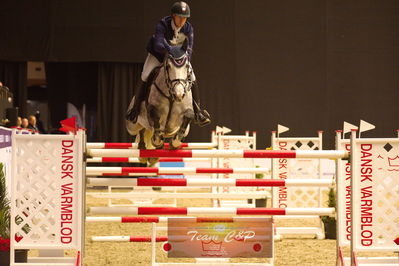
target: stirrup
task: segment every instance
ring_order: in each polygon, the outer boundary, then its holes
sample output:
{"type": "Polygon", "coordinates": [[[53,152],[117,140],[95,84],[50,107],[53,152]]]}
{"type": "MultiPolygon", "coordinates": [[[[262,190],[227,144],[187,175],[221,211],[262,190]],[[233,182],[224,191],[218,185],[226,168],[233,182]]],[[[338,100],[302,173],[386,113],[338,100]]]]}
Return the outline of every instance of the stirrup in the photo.
{"type": "Polygon", "coordinates": [[[132,122],[132,123],[136,123],[137,122],[140,111],[140,109],[138,108],[133,107],[126,115],[126,120],[128,120],[132,122]]]}
{"type": "Polygon", "coordinates": [[[205,110],[198,110],[198,111],[195,116],[195,123],[201,127],[202,127],[211,123],[210,116],[210,114],[205,110]]]}

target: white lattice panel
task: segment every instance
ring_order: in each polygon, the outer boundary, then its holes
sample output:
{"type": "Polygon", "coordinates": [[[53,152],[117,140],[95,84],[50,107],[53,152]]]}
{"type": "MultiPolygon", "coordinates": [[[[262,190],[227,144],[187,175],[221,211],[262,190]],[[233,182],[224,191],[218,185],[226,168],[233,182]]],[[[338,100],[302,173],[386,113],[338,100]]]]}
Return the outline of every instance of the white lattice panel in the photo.
{"type": "Polygon", "coordinates": [[[83,132],[76,135],[13,135],[13,174],[12,197],[12,219],[11,231],[18,239],[12,242],[12,247],[16,249],[81,249],[83,228],[83,186],[82,161],[83,153],[83,132]]]}
{"type": "Polygon", "coordinates": [[[353,206],[352,213],[352,238],[354,251],[399,251],[399,246],[393,241],[399,237],[399,139],[356,139],[352,136],[352,202],[353,206]]]}
{"type": "MultiPolygon", "coordinates": [[[[326,205],[321,203],[321,189],[317,187],[282,187],[278,188],[273,188],[273,207],[281,208],[292,207],[322,207],[326,205]]],[[[321,177],[320,164],[320,159],[272,159],[272,179],[318,179],[321,177]]],[[[317,150],[321,149],[321,135],[317,138],[276,138],[273,132],[272,141],[272,146],[273,150],[317,150]]]]}

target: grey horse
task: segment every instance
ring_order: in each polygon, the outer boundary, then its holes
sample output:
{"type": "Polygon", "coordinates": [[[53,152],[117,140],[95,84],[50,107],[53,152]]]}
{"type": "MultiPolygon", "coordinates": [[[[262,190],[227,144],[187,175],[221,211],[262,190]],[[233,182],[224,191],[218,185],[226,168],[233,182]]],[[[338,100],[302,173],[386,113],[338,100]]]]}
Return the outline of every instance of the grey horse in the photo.
{"type": "MultiPolygon", "coordinates": [[[[190,124],[194,117],[191,88],[192,84],[191,75],[192,69],[186,52],[187,47],[186,43],[179,47],[174,47],[173,51],[167,54],[161,66],[154,70],[152,81],[149,87],[147,100],[142,103],[140,108],[140,112],[136,124],[126,119],[126,127],[130,135],[136,136],[139,149],[163,149],[165,140],[169,142],[170,148],[175,149],[180,147],[184,137],[188,135],[190,124]]],[[[133,108],[135,98],[133,97],[128,108],[127,113],[133,108]]],[[[143,157],[142,162],[146,161],[143,157]]]]}

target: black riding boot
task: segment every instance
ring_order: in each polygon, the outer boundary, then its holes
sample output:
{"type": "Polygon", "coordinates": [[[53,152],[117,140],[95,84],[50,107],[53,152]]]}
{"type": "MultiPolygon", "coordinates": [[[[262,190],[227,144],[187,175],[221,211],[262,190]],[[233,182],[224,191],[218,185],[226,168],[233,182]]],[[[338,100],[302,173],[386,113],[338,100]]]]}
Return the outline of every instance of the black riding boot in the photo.
{"type": "Polygon", "coordinates": [[[136,123],[137,121],[137,119],[140,113],[140,108],[142,101],[146,100],[145,99],[147,88],[147,86],[148,82],[146,82],[140,81],[140,85],[139,85],[137,90],[135,94],[135,99],[134,104],[132,108],[126,115],[126,119],[132,121],[130,122],[136,123]]]}
{"type": "Polygon", "coordinates": [[[195,117],[194,118],[194,122],[200,126],[204,126],[210,123],[211,122],[210,118],[210,114],[205,110],[201,110],[200,106],[199,91],[198,85],[197,81],[195,81],[192,86],[191,89],[192,91],[193,107],[195,117]]]}

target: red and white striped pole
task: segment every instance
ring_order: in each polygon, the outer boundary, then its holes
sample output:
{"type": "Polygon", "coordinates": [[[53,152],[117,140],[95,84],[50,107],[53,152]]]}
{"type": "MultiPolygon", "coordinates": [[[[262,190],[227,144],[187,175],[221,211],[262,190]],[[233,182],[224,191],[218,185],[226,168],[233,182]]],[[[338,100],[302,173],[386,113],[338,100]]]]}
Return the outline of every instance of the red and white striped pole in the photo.
{"type": "Polygon", "coordinates": [[[92,196],[96,198],[113,199],[125,199],[132,200],[137,199],[141,200],[146,199],[153,199],[151,200],[160,199],[209,199],[245,199],[245,200],[249,198],[254,199],[263,199],[268,197],[269,193],[262,191],[257,191],[234,193],[221,193],[201,192],[195,193],[191,192],[183,193],[185,192],[173,193],[165,193],[153,192],[150,191],[146,192],[142,192],[138,193],[128,192],[129,193],[123,192],[119,193],[113,192],[96,192],[88,193],[87,196],[92,196]]]}
{"type": "Polygon", "coordinates": [[[334,208],[240,208],[228,207],[222,208],[200,207],[90,207],[90,214],[112,214],[116,215],[118,214],[141,215],[213,215],[227,215],[231,216],[236,215],[317,215],[322,216],[329,215],[333,215],[335,210],[334,208]]]}
{"type": "Polygon", "coordinates": [[[335,159],[348,157],[348,151],[324,150],[296,150],[292,151],[274,150],[145,150],[123,149],[88,149],[88,155],[94,157],[142,157],[146,158],[150,157],[154,158],[163,157],[196,158],[306,158],[310,159],[314,158],[327,159],[335,159]]]}
{"type": "MultiPolygon", "coordinates": [[[[152,242],[152,237],[146,236],[95,236],[91,237],[92,242],[152,242]]],[[[187,241],[188,237],[186,236],[174,236],[170,237],[166,236],[158,236],[155,238],[155,242],[164,242],[169,240],[172,241],[187,241]]],[[[273,237],[271,236],[266,235],[263,235],[259,236],[255,236],[252,238],[245,239],[245,241],[262,241],[269,240],[273,237]]]]}
{"type": "MultiPolygon", "coordinates": [[[[152,242],[152,238],[151,237],[141,236],[94,236],[92,237],[91,238],[92,242],[152,242]]],[[[168,241],[168,237],[166,236],[159,236],[155,238],[156,242],[163,242],[168,241]]]]}
{"type": "Polygon", "coordinates": [[[208,158],[180,158],[176,157],[172,158],[164,157],[163,158],[159,158],[159,162],[208,162],[211,160],[208,158]]]}
{"type": "MultiPolygon", "coordinates": [[[[109,222],[132,223],[161,223],[166,222],[170,219],[177,218],[175,217],[152,217],[154,216],[146,217],[141,217],[143,216],[137,217],[96,217],[86,217],[86,222],[109,222]]],[[[231,223],[239,221],[254,221],[253,217],[227,217],[223,218],[217,217],[184,217],[184,219],[189,219],[193,222],[200,223],[207,223],[216,222],[231,223]]],[[[183,219],[180,216],[179,219],[183,219]]]]}
{"type": "MultiPolygon", "coordinates": [[[[91,163],[104,163],[111,162],[120,163],[124,162],[129,163],[138,163],[140,162],[138,158],[126,157],[94,157],[92,158],[87,158],[86,162],[91,163]]],[[[207,162],[211,159],[205,158],[160,158],[159,162],[207,162]]]]}
{"type": "Polygon", "coordinates": [[[211,179],[193,178],[187,179],[179,178],[175,179],[169,178],[88,178],[88,184],[94,186],[167,186],[192,187],[214,186],[245,187],[279,187],[302,186],[310,186],[327,187],[333,185],[334,181],[330,179],[211,179]]]}
{"type": "Polygon", "coordinates": [[[91,158],[87,158],[86,161],[88,163],[114,163],[112,162],[119,163],[140,163],[139,158],[120,157],[95,157],[91,158]]]}
{"type": "Polygon", "coordinates": [[[151,173],[155,175],[174,175],[197,174],[229,174],[252,173],[265,173],[270,170],[267,168],[205,168],[183,167],[86,167],[86,175],[89,176],[114,175],[127,175],[132,174],[151,173]]]}
{"type": "MultiPolygon", "coordinates": [[[[86,145],[87,149],[137,149],[138,147],[138,143],[109,143],[96,142],[92,143],[87,143],[86,145]]],[[[208,143],[204,142],[206,143],[182,143],[180,147],[180,148],[187,149],[204,149],[215,148],[217,145],[217,143],[211,143],[213,142],[208,143]]],[[[164,145],[164,149],[169,149],[170,147],[169,143],[165,143],[164,145]]]]}

